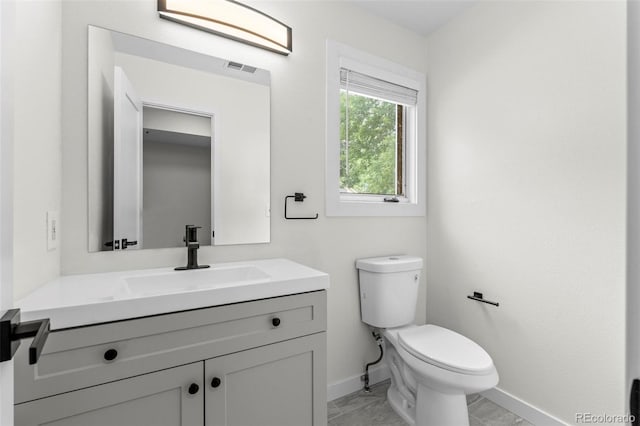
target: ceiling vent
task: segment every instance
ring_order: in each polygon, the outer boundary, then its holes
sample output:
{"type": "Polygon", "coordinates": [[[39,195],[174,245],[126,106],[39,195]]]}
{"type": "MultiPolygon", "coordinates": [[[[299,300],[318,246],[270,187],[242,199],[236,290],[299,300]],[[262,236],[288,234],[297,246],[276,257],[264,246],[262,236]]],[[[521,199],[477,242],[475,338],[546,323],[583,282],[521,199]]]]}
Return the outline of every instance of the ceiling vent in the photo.
{"type": "Polygon", "coordinates": [[[229,61],[227,64],[227,68],[239,71],[242,71],[253,74],[258,69],[255,67],[243,64],[237,62],[229,61]]]}

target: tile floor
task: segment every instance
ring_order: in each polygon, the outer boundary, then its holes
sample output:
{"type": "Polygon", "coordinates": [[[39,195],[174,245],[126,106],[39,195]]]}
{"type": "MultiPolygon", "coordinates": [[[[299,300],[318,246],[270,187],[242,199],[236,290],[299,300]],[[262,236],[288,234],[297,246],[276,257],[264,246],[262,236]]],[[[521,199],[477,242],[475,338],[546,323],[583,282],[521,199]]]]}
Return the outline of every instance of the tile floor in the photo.
{"type": "MultiPolygon", "coordinates": [[[[388,380],[371,387],[371,393],[366,393],[361,390],[328,403],[328,426],[406,426],[405,422],[393,411],[386,399],[386,391],[390,383],[388,380]]],[[[509,426],[513,425],[524,426],[532,426],[530,423],[494,403],[480,395],[476,394],[468,397],[468,402],[470,422],[470,426],[509,426]]]]}

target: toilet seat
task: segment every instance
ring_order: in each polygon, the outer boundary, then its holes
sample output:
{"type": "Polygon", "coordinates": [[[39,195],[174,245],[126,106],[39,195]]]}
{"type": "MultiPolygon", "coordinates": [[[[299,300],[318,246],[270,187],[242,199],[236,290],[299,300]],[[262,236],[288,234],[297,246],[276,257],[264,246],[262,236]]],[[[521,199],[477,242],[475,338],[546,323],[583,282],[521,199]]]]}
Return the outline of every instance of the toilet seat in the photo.
{"type": "Polygon", "coordinates": [[[453,331],[434,325],[425,325],[398,330],[398,344],[411,355],[429,364],[451,371],[463,374],[476,375],[485,375],[494,371],[494,366],[491,358],[482,347],[471,340],[453,331]]]}

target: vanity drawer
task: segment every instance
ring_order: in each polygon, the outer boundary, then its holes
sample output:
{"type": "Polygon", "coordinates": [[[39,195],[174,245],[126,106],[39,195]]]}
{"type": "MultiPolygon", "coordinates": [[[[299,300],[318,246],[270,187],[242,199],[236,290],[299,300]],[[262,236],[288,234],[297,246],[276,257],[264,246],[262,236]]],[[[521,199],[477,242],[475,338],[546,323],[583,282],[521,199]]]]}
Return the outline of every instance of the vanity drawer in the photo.
{"type": "Polygon", "coordinates": [[[19,403],[201,360],[315,333],[326,330],[326,291],[313,292],[167,314],[62,330],[51,332],[37,365],[29,365],[27,351],[29,345],[27,340],[21,345],[15,358],[15,402],[19,403]]]}

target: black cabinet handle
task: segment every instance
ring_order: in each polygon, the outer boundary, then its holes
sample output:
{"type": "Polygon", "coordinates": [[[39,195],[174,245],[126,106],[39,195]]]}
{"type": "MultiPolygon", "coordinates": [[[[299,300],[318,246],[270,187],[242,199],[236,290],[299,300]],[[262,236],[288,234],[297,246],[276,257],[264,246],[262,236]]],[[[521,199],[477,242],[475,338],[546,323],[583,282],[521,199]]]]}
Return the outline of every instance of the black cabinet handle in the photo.
{"type": "Polygon", "coordinates": [[[111,361],[115,360],[118,355],[118,351],[116,349],[110,348],[112,349],[108,349],[104,354],[104,359],[107,361],[111,361]]]}
{"type": "Polygon", "coordinates": [[[271,322],[274,327],[278,327],[281,323],[281,322],[280,318],[276,317],[275,317],[273,318],[272,318],[271,322]]]}
{"type": "Polygon", "coordinates": [[[211,382],[211,386],[214,388],[215,388],[219,387],[221,383],[221,379],[217,377],[214,377],[211,382]]]}
{"type": "MultiPolygon", "coordinates": [[[[42,320],[30,322],[32,329],[36,330],[35,336],[29,348],[29,364],[32,365],[36,364],[40,356],[50,331],[50,319],[44,319],[42,320]]],[[[31,335],[32,331],[28,330],[29,321],[28,323],[23,323],[24,331],[24,335],[28,336],[31,335]]]]}
{"type": "Polygon", "coordinates": [[[191,383],[188,389],[188,393],[192,395],[198,393],[199,389],[199,385],[195,383],[191,383]]]}
{"type": "Polygon", "coordinates": [[[7,361],[12,359],[18,348],[21,339],[34,337],[29,349],[29,365],[36,364],[39,358],[50,331],[50,320],[48,319],[20,322],[20,309],[10,309],[0,319],[0,361],[7,361]]]}

